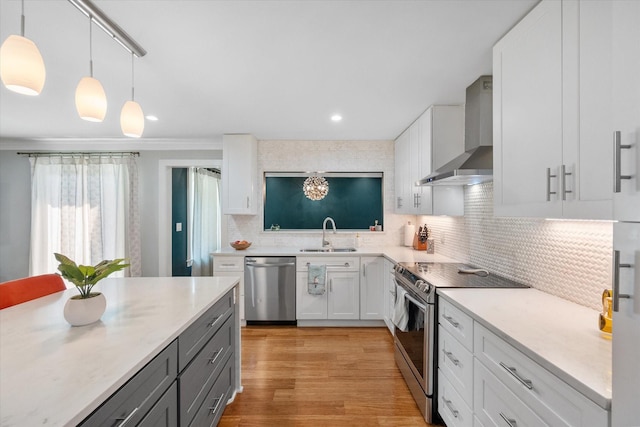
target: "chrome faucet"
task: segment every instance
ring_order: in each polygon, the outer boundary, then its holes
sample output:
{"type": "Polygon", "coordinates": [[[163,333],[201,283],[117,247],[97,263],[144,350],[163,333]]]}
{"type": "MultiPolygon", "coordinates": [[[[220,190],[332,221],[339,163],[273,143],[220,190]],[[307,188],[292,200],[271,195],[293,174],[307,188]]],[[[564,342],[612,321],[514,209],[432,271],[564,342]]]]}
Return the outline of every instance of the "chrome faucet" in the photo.
{"type": "Polygon", "coordinates": [[[325,235],[327,222],[331,222],[333,229],[333,233],[336,234],[336,226],[334,220],[330,217],[326,217],[323,222],[322,231],[323,232],[322,237],[322,246],[323,248],[332,246],[330,242],[326,240],[325,235]]]}

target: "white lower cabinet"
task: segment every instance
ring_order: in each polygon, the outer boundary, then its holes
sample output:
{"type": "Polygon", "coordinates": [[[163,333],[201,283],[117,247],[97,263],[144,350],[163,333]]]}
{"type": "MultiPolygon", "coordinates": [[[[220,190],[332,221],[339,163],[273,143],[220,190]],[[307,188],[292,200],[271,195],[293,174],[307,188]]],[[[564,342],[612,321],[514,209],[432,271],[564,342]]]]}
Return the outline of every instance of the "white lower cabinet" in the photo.
{"type": "MultiPolygon", "coordinates": [[[[608,412],[594,403],[553,374],[529,358],[493,333],[476,322],[474,326],[474,354],[476,358],[485,367],[514,395],[537,415],[545,423],[535,425],[596,427],[608,425],[608,412]]],[[[484,388],[473,387],[476,393],[474,398],[482,402],[486,397],[478,394],[484,388]]],[[[473,380],[479,379],[477,373],[473,380]]]]}
{"type": "Polygon", "coordinates": [[[360,261],[358,257],[341,258],[327,257],[298,257],[296,279],[296,305],[297,319],[306,320],[322,320],[326,319],[337,320],[355,320],[360,319],[360,285],[359,276],[360,261]],[[327,267],[326,292],[322,295],[313,295],[308,292],[308,264],[323,264],[327,267]]]}
{"type": "Polygon", "coordinates": [[[375,257],[361,257],[360,270],[360,319],[365,320],[382,320],[384,317],[384,291],[386,278],[385,259],[380,256],[375,257]]]}
{"type": "Polygon", "coordinates": [[[395,302],[395,294],[394,263],[386,259],[384,261],[384,278],[383,303],[384,305],[383,316],[385,323],[392,335],[394,334],[394,325],[392,320],[395,302]]]}
{"type": "Polygon", "coordinates": [[[446,375],[439,370],[438,384],[438,410],[441,417],[448,427],[469,427],[473,426],[473,412],[471,408],[464,399],[457,391],[449,381],[446,375]]]}
{"type": "Polygon", "coordinates": [[[551,372],[527,356],[447,300],[439,298],[438,371],[438,411],[448,427],[468,426],[483,427],[499,426],[536,427],[542,426],[565,427],[607,427],[609,423],[609,412],[589,399],[551,372]]]}
{"type": "Polygon", "coordinates": [[[240,318],[240,320],[244,326],[245,317],[244,294],[244,256],[213,256],[213,275],[227,277],[239,277],[239,294],[238,303],[240,318]]]}

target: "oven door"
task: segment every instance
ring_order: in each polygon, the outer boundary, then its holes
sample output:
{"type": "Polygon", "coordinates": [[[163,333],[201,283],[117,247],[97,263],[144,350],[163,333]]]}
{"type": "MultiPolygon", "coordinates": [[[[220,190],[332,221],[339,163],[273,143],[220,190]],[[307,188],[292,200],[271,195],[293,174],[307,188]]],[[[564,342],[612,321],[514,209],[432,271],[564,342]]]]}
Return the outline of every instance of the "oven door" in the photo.
{"type": "MultiPolygon", "coordinates": [[[[435,312],[433,304],[426,303],[418,298],[395,278],[396,284],[406,291],[404,298],[408,313],[407,327],[403,330],[395,326],[395,342],[403,357],[428,398],[433,394],[433,372],[434,330],[435,312]]],[[[396,291],[396,297],[400,297],[401,293],[396,291]]]]}

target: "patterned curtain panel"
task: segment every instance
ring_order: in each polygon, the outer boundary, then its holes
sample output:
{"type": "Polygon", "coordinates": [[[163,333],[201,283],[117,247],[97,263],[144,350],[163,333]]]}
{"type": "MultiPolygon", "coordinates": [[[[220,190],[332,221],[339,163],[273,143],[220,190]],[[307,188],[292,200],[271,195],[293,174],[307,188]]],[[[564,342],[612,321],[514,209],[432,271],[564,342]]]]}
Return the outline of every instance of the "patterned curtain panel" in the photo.
{"type": "Polygon", "coordinates": [[[126,258],[131,266],[119,275],[136,276],[141,275],[140,234],[138,204],[138,175],[135,157],[130,154],[105,155],[66,154],[31,157],[32,187],[32,201],[30,275],[56,272],[58,264],[53,255],[54,251],[62,253],[80,264],[94,265],[104,259],[126,258]]]}

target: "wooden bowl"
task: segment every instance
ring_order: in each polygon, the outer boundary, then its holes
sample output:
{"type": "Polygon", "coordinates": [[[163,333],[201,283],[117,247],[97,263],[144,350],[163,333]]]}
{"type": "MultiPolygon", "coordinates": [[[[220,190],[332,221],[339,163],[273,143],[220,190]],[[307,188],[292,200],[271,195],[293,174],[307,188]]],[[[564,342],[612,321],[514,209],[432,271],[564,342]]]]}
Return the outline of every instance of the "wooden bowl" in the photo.
{"type": "Polygon", "coordinates": [[[237,250],[242,250],[246,249],[251,246],[251,242],[241,243],[230,242],[230,246],[237,250]]]}

